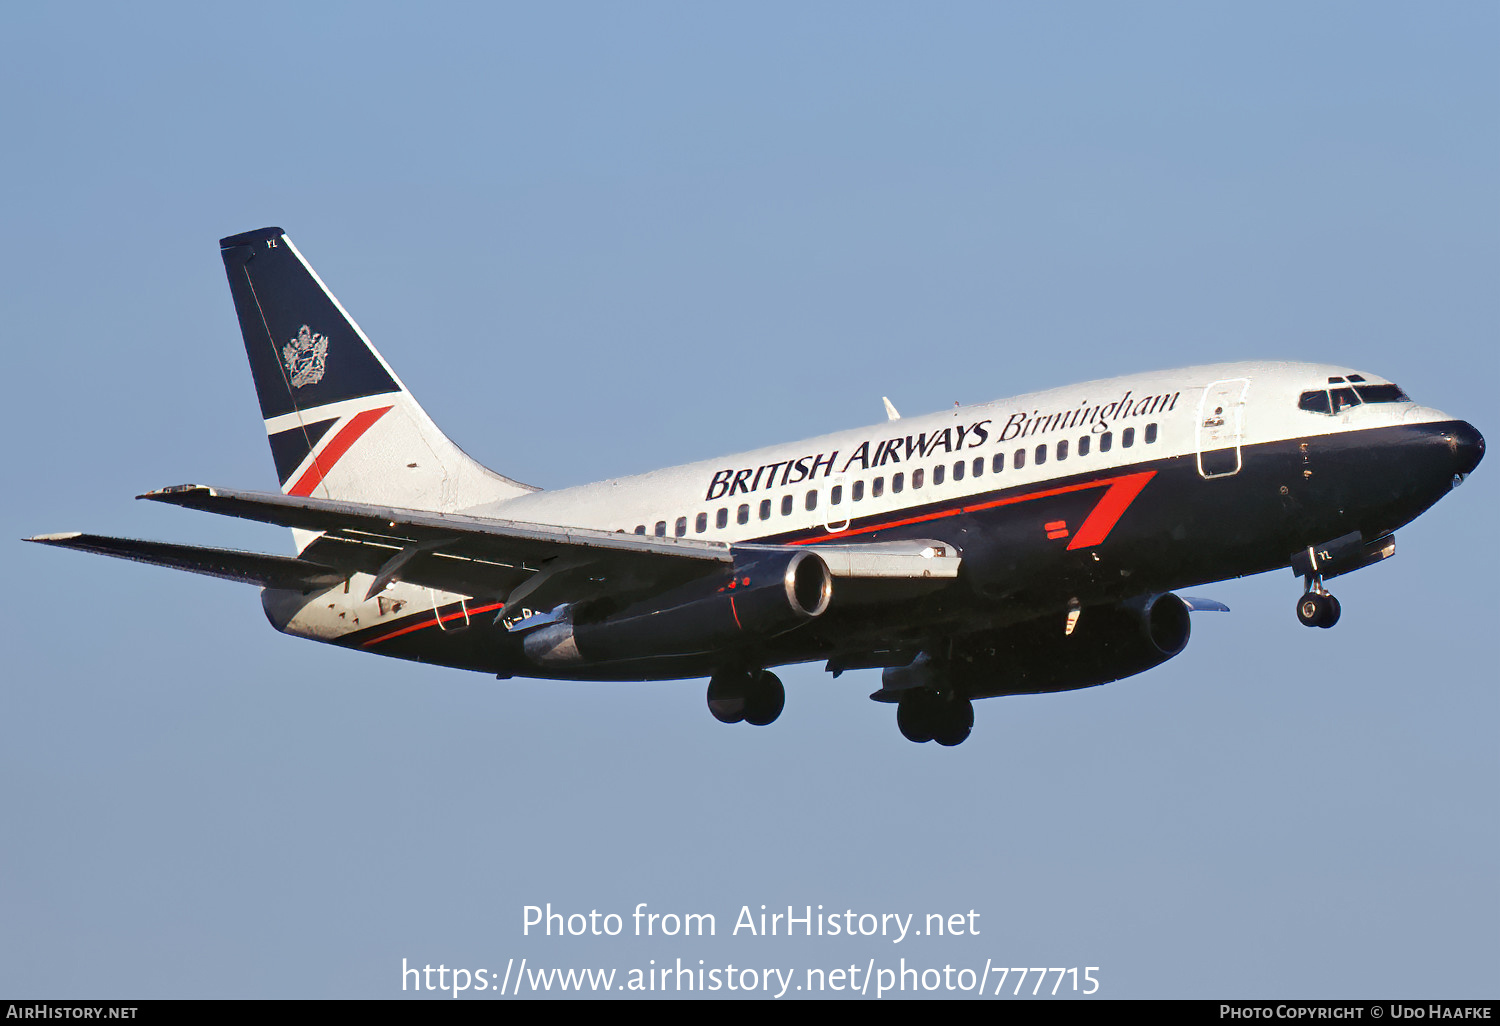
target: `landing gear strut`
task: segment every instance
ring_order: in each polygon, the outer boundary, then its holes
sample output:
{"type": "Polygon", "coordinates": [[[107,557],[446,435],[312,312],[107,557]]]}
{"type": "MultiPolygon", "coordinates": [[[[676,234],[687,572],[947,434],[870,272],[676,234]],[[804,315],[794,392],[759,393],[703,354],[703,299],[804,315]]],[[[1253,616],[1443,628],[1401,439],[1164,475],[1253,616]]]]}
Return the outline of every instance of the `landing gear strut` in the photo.
{"type": "Polygon", "coordinates": [[[1324,589],[1321,577],[1316,575],[1307,579],[1306,591],[1297,603],[1297,617],[1303,625],[1311,627],[1331,628],[1339,621],[1341,610],[1338,600],[1324,589]]]}
{"type": "Polygon", "coordinates": [[[784,687],[776,675],[766,670],[735,670],[718,672],[711,678],[707,692],[707,701],[711,714],[722,723],[746,722],[758,726],[768,725],[778,718],[783,709],[785,701],[784,687]]]}
{"type": "Polygon", "coordinates": [[[897,714],[898,729],[908,740],[918,743],[934,741],[945,747],[957,746],[970,735],[974,720],[972,701],[967,698],[938,693],[926,688],[913,688],[899,699],[897,714]]]}

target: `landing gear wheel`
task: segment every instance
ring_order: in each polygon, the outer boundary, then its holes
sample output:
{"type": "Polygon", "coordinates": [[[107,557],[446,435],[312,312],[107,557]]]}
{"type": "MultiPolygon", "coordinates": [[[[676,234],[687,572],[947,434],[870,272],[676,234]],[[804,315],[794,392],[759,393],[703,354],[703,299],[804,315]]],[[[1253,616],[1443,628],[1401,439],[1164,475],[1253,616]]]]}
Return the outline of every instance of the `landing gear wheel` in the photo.
{"type": "Polygon", "coordinates": [[[1306,626],[1313,627],[1330,628],[1338,622],[1341,614],[1341,608],[1337,599],[1328,593],[1309,591],[1302,596],[1298,603],[1297,614],[1300,622],[1306,626]]]}
{"type": "Polygon", "coordinates": [[[758,726],[768,725],[776,720],[782,712],[785,702],[784,686],[776,675],[767,671],[739,671],[720,671],[711,678],[707,692],[708,707],[715,718],[724,723],[746,722],[758,726]]]}
{"type": "Polygon", "coordinates": [[[974,720],[973,706],[969,699],[936,694],[924,689],[914,689],[901,698],[897,711],[898,727],[905,738],[916,743],[935,741],[942,746],[951,747],[962,743],[970,734],[974,720]]]}
{"type": "Polygon", "coordinates": [[[746,718],[747,696],[750,689],[750,675],[745,672],[719,672],[711,678],[707,691],[707,701],[710,712],[719,721],[725,723],[738,723],[746,718]]]}
{"type": "Polygon", "coordinates": [[[971,734],[974,718],[972,702],[966,698],[952,699],[942,711],[941,724],[933,738],[940,746],[951,747],[961,744],[971,734]]]}
{"type": "Polygon", "coordinates": [[[930,696],[922,691],[916,690],[907,694],[900,699],[897,710],[897,719],[898,729],[907,740],[917,743],[924,743],[934,739],[932,708],[933,704],[930,696]]]}
{"type": "Polygon", "coordinates": [[[743,717],[746,722],[756,726],[768,725],[776,720],[784,708],[785,700],[785,692],[782,683],[776,675],[768,671],[762,671],[756,677],[745,699],[743,709],[743,717]]]}

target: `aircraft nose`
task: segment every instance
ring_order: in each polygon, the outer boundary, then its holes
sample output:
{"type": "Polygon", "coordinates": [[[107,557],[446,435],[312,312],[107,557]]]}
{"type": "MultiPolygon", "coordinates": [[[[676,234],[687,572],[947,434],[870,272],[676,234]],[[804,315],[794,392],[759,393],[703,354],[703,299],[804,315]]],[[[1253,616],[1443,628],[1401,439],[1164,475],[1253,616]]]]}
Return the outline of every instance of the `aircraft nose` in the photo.
{"type": "Polygon", "coordinates": [[[1483,457],[1485,448],[1484,437],[1468,422],[1458,421],[1448,426],[1445,435],[1454,454],[1455,462],[1455,473],[1460,479],[1465,477],[1475,469],[1483,457]]]}

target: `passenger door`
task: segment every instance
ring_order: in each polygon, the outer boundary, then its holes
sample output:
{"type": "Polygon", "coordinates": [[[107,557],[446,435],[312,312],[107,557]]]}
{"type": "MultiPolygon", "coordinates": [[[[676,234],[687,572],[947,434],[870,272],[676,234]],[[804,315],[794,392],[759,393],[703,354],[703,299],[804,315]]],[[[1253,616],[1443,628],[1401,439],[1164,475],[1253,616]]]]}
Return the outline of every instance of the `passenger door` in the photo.
{"type": "Polygon", "coordinates": [[[1199,404],[1196,424],[1197,466],[1200,476],[1206,479],[1233,476],[1241,470],[1245,403],[1250,381],[1247,377],[1215,381],[1206,386],[1199,404]]]}

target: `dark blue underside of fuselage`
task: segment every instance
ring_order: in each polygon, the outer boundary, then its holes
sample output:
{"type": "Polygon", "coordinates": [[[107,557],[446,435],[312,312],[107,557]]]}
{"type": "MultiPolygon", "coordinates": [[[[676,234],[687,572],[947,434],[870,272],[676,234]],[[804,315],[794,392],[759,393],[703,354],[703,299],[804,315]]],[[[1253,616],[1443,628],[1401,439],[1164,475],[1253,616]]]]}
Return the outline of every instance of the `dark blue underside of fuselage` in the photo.
{"type": "MultiPolygon", "coordinates": [[[[898,584],[884,600],[879,585],[854,587],[849,601],[841,602],[843,581],[836,582],[833,602],[826,614],[776,638],[748,638],[741,648],[681,654],[634,662],[541,669],[527,662],[518,637],[494,622],[495,612],[445,620],[441,630],[432,611],[389,619],[343,638],[341,645],[384,655],[500,674],[580,680],[641,680],[701,677],[726,664],[778,665],[924,647],[940,639],[1000,628],[1062,611],[1073,598],[1086,607],[1286,567],[1293,552],[1358,530],[1369,540],[1405,525],[1449,491],[1456,473],[1467,473],[1479,459],[1468,424],[1452,422],[1363,430],[1245,447],[1239,473],[1205,480],[1192,453],[1093,472],[1077,457],[1078,473],[1007,489],[1005,474],[992,476],[994,490],[850,521],[846,543],[931,538],[956,546],[965,560],[958,580],[928,595],[913,596],[898,584]],[[1149,471],[1152,476],[1100,544],[1070,548],[1070,538],[1101,500],[1102,488],[1066,488],[1149,471]],[[1071,527],[1070,535],[1050,537],[1059,522],[1071,527]]],[[[765,536],[756,542],[793,544],[827,540],[830,533],[820,528],[765,536]]],[[[457,604],[438,611],[445,619],[463,611],[457,604]]]]}

